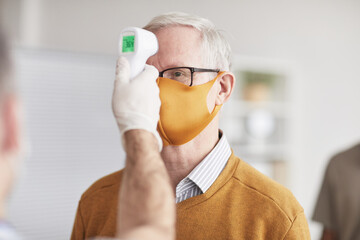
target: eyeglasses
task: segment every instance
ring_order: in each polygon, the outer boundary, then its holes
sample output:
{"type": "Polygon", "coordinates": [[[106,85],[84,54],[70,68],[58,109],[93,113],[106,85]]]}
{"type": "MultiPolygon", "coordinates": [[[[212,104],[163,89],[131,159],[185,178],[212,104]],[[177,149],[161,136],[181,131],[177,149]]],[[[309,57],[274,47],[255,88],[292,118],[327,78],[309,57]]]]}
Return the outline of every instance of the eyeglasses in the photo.
{"type": "Polygon", "coordinates": [[[191,86],[193,85],[193,73],[196,72],[214,72],[218,73],[221,71],[218,69],[208,69],[189,67],[176,67],[174,68],[170,68],[163,71],[159,72],[159,77],[162,77],[171,79],[177,81],[186,85],[191,86]]]}

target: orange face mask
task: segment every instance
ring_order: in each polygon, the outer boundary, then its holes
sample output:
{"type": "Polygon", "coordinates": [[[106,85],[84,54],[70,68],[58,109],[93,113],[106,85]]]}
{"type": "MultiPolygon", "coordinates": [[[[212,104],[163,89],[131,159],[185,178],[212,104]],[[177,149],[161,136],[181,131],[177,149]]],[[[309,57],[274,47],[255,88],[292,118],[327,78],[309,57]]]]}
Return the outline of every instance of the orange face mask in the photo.
{"type": "Polygon", "coordinates": [[[181,145],[187,143],[198,135],[212,120],[220,110],[221,106],[216,106],[210,114],[207,105],[207,97],[210,90],[218,77],[223,72],[220,72],[216,78],[204,84],[190,87],[176,81],[166,78],[159,77],[157,81],[160,91],[160,98],[161,102],[160,113],[160,118],[157,129],[163,141],[164,146],[171,145],[181,145]]]}

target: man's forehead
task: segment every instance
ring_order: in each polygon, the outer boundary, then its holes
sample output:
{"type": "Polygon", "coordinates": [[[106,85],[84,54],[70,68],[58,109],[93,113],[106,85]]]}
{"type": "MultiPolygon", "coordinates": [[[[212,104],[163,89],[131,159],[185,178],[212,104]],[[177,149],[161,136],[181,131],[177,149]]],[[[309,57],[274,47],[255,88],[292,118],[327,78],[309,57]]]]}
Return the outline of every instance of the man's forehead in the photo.
{"type": "Polygon", "coordinates": [[[201,33],[196,29],[192,27],[179,25],[173,25],[175,26],[171,26],[163,28],[155,32],[155,34],[157,37],[160,45],[165,45],[163,44],[171,45],[175,48],[177,47],[181,50],[181,46],[188,45],[192,45],[190,46],[197,47],[201,42],[201,33]]]}
{"type": "Polygon", "coordinates": [[[174,25],[159,30],[155,32],[158,39],[159,45],[159,50],[157,54],[149,59],[148,63],[156,66],[158,69],[160,71],[168,68],[182,66],[192,66],[201,67],[199,66],[201,59],[201,35],[199,31],[192,27],[174,25]]]}
{"type": "Polygon", "coordinates": [[[147,64],[153,65],[160,71],[162,71],[169,68],[185,66],[197,67],[201,67],[199,62],[199,58],[196,56],[187,56],[189,57],[180,56],[178,57],[171,54],[166,54],[161,55],[158,54],[150,58],[147,62],[147,64]]]}

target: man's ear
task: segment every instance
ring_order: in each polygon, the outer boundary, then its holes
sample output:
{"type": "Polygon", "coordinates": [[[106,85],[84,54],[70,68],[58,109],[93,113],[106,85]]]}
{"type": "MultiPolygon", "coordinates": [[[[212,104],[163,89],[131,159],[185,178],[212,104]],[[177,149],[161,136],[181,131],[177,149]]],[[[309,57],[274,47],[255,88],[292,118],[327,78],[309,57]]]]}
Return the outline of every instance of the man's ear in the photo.
{"type": "Polygon", "coordinates": [[[232,93],[235,85],[235,76],[230,72],[225,72],[219,76],[218,80],[220,84],[220,90],[217,94],[215,104],[217,105],[221,105],[225,103],[228,100],[232,93]]]}
{"type": "Polygon", "coordinates": [[[21,149],[21,138],[21,134],[19,114],[19,108],[18,101],[15,96],[9,96],[2,100],[1,107],[1,111],[0,115],[2,119],[1,120],[1,125],[2,123],[1,129],[2,133],[1,134],[1,138],[2,138],[0,142],[1,152],[7,154],[17,154],[21,149]]]}

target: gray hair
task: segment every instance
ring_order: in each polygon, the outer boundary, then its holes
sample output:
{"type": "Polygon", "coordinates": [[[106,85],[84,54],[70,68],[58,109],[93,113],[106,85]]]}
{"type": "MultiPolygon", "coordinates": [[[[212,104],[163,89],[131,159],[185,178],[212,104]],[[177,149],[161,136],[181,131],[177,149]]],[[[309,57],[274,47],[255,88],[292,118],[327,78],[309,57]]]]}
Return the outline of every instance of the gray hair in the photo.
{"type": "Polygon", "coordinates": [[[155,17],[143,28],[149,31],[155,32],[163,28],[168,27],[174,25],[178,25],[189,26],[194,28],[200,31],[202,39],[202,46],[205,56],[204,60],[205,64],[208,64],[210,68],[218,68],[222,70],[228,71],[230,68],[231,50],[230,45],[223,35],[221,31],[217,29],[213,23],[209,20],[201,17],[180,12],[169,12],[155,17]]]}
{"type": "Polygon", "coordinates": [[[5,92],[9,91],[11,87],[11,79],[12,67],[9,50],[9,47],[4,33],[0,26],[0,96],[5,92]]]}

